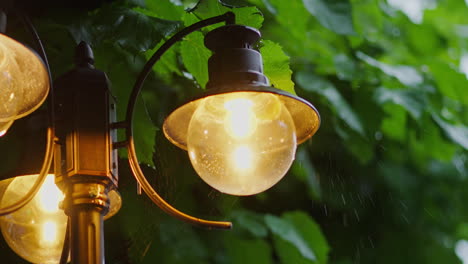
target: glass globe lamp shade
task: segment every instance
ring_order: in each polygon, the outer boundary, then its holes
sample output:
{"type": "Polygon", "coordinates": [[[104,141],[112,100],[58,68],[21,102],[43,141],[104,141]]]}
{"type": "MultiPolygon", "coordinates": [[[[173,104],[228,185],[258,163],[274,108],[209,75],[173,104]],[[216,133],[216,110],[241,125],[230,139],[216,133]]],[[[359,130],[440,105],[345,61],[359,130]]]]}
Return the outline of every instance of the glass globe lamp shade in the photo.
{"type": "MultiPolygon", "coordinates": [[[[15,212],[6,216],[0,217],[0,229],[5,240],[12,250],[20,256],[30,262],[45,264],[59,263],[63,246],[66,231],[67,217],[64,212],[59,206],[63,200],[64,196],[60,189],[56,186],[53,174],[49,174],[37,194],[27,205],[15,212]]],[[[30,189],[37,179],[38,175],[24,175],[0,181],[0,206],[6,206],[23,197],[30,189]]],[[[111,190],[108,195],[110,200],[110,208],[104,219],[108,219],[117,213],[121,207],[121,198],[119,193],[115,190],[111,190]]]]}
{"type": "Polygon", "coordinates": [[[294,158],[296,147],[296,139],[294,123],[288,111],[276,96],[268,93],[252,93],[244,92],[218,95],[205,98],[200,104],[194,113],[189,125],[187,137],[187,148],[192,165],[201,178],[212,187],[224,193],[235,195],[252,195],[263,191],[271,187],[283,177],[289,168],[294,158]]]}
{"type": "Polygon", "coordinates": [[[318,113],[313,106],[301,99],[285,92],[269,87],[246,87],[241,89],[218,91],[210,91],[201,98],[190,102],[175,110],[164,122],[163,129],[166,136],[171,142],[188,151],[191,162],[195,170],[204,181],[214,188],[224,193],[241,196],[256,194],[266,190],[275,184],[286,174],[294,159],[297,145],[312,136],[318,128],[320,121],[318,113]]]}
{"type": "Polygon", "coordinates": [[[49,89],[49,79],[47,71],[41,59],[31,50],[20,43],[12,39],[5,35],[0,34],[0,126],[0,136],[4,135],[14,120],[27,115],[37,109],[43,103],[47,96],[49,89]]]}
{"type": "MultiPolygon", "coordinates": [[[[35,263],[59,263],[61,253],[65,236],[67,220],[67,215],[58,207],[63,198],[63,194],[55,184],[53,175],[49,174],[35,197],[24,207],[13,213],[0,218],[0,228],[5,240],[12,250],[20,256],[30,262],[35,263]]],[[[28,175],[15,177],[7,180],[0,181],[0,189],[2,194],[0,202],[0,206],[6,206],[18,200],[24,196],[32,186],[39,175],[28,175]]]]}

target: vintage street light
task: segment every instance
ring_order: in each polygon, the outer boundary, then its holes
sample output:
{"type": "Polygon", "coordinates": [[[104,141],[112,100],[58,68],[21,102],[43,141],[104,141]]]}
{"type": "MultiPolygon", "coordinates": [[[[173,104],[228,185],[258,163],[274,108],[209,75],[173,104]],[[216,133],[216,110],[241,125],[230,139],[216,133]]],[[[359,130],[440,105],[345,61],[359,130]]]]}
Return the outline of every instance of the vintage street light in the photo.
{"type": "Polygon", "coordinates": [[[4,34],[6,26],[6,14],[0,12],[0,113],[0,137],[4,135],[15,120],[25,116],[37,109],[46,99],[49,89],[49,80],[47,71],[40,57],[33,51],[13,39],[10,38],[4,34]]]}
{"type": "MultiPolygon", "coordinates": [[[[58,225],[46,221],[49,211],[43,209],[30,209],[44,212],[30,226],[37,231],[25,245],[21,256],[33,256],[48,252],[43,249],[54,237],[65,237],[65,242],[55,243],[63,246],[60,258],[60,263],[66,263],[69,257],[73,263],[104,263],[104,246],[103,219],[117,213],[121,200],[118,194],[117,148],[127,147],[130,166],[139,185],[152,201],[167,213],[181,220],[201,227],[226,229],[231,227],[231,223],[204,220],[182,213],[163,200],[145,178],[137,159],[133,137],[132,121],[137,98],[144,82],[154,65],[169,48],[185,36],[204,27],[223,22],[227,24],[212,31],[205,36],[205,45],[214,53],[209,61],[209,80],[206,92],[178,108],[168,116],[163,125],[164,134],[173,143],[188,152],[192,165],[203,180],[214,188],[222,192],[235,195],[252,195],[270,188],[286,174],[294,159],[296,146],[311,137],[318,130],[320,119],[317,110],[308,102],[294,95],[269,86],[267,78],[263,73],[261,54],[254,48],[261,35],[256,29],[235,24],[234,14],[230,12],[223,15],[203,20],[181,30],[162,45],[147,62],[135,83],[128,104],[126,119],[120,123],[115,120],[115,103],[111,94],[105,73],[95,69],[92,50],[84,41],[78,45],[75,58],[75,68],[57,79],[49,97],[49,124],[45,157],[41,171],[34,179],[20,183],[22,191],[18,193],[12,182],[25,177],[0,182],[0,211],[2,231],[11,246],[24,230],[10,227],[15,224],[10,219],[29,206],[38,205],[44,192],[39,190],[43,186],[50,186],[52,176],[47,176],[53,155],[55,162],[54,171],[56,184],[64,194],[62,205],[66,216],[52,216],[68,218],[68,230],[52,228],[58,225]],[[117,142],[116,129],[126,129],[126,141],[117,142]]],[[[58,263],[57,251],[53,257],[43,263],[58,263]]],[[[39,41],[40,52],[46,61],[42,46],[39,41]]],[[[56,193],[55,198],[61,197],[60,192],[47,192],[56,193]]],[[[32,25],[27,23],[34,33],[32,25]]]]}

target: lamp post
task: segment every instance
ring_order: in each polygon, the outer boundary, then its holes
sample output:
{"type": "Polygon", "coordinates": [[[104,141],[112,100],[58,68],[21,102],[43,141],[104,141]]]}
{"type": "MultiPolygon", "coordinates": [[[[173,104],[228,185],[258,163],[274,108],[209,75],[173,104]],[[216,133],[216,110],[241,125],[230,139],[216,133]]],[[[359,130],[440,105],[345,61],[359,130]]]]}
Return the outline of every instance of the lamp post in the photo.
{"type": "Polygon", "coordinates": [[[57,79],[49,97],[50,122],[47,149],[43,168],[30,190],[19,201],[0,209],[0,215],[13,215],[31,201],[45,180],[53,155],[55,162],[55,182],[65,194],[63,208],[69,220],[68,229],[61,258],[62,264],[68,260],[68,246],[72,263],[104,264],[104,243],[103,220],[119,208],[119,198],[115,194],[118,187],[117,149],[127,147],[130,166],[138,183],[151,200],[165,212],[181,220],[201,227],[227,229],[231,227],[231,223],[205,220],[191,216],[179,211],[163,200],[146,179],[141,169],[136,155],[132,127],[134,110],[137,98],[144,82],[154,65],[169,48],[185,36],[204,27],[219,23],[227,24],[208,33],[204,43],[213,53],[208,66],[210,79],[205,93],[181,106],[168,116],[163,125],[164,135],[175,145],[187,151],[194,168],[205,182],[222,192],[235,195],[252,195],[270,188],[286,174],[294,158],[296,146],[309,138],[317,131],[320,121],[317,110],[308,102],[296,96],[269,86],[267,77],[263,74],[262,57],[254,48],[261,35],[256,29],[236,24],[234,14],[229,12],[219,16],[200,21],[178,32],[163,44],[147,62],[136,81],[129,100],[126,119],[120,122],[115,121],[116,104],[113,99],[106,74],[94,68],[92,49],[84,41],[77,46],[75,58],[75,68],[57,79]],[[126,140],[118,143],[115,137],[117,129],[126,129],[126,140]]]}

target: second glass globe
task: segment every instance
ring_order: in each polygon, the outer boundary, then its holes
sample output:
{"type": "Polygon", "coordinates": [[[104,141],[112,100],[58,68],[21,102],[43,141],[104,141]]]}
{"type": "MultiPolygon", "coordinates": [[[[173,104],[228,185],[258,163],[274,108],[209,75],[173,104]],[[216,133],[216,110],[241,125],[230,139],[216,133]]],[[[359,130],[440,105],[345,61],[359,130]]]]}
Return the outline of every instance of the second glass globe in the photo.
{"type": "Polygon", "coordinates": [[[297,143],[294,123],[289,112],[277,95],[269,93],[245,92],[235,92],[210,96],[202,100],[193,115],[189,124],[187,135],[187,148],[191,162],[196,171],[204,181],[214,188],[224,193],[243,196],[257,194],[273,186],[286,174],[294,159],[297,143]]]}
{"type": "MultiPolygon", "coordinates": [[[[54,179],[54,175],[49,174],[35,197],[27,204],[24,207],[13,213],[0,218],[0,228],[4,238],[10,247],[21,257],[33,263],[39,263],[50,264],[59,263],[64,241],[66,229],[67,217],[63,211],[59,209],[59,204],[64,198],[63,194],[55,184],[54,179]]],[[[0,188],[2,195],[0,202],[1,207],[8,205],[24,196],[36,180],[39,175],[30,175],[26,176],[19,176],[12,179],[0,182],[0,188]]]]}

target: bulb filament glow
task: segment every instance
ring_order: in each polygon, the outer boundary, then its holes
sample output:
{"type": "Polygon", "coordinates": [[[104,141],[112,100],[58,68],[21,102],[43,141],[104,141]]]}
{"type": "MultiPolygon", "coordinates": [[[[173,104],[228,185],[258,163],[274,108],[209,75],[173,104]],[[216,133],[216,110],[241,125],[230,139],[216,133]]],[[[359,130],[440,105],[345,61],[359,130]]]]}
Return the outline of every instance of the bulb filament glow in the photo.
{"type": "Polygon", "coordinates": [[[47,213],[54,213],[58,212],[60,203],[64,197],[60,190],[55,184],[53,175],[48,175],[45,180],[38,194],[38,201],[40,209],[47,213]]]}
{"type": "Polygon", "coordinates": [[[246,145],[241,145],[236,148],[233,152],[233,161],[235,168],[239,169],[240,170],[247,170],[252,168],[253,166],[253,153],[250,147],[246,145]]]}
{"type": "Polygon", "coordinates": [[[224,107],[227,111],[225,119],[225,127],[229,135],[237,139],[244,139],[252,135],[256,129],[257,123],[257,119],[253,110],[254,105],[252,101],[248,99],[240,98],[235,98],[225,102],[224,107]]]}
{"type": "Polygon", "coordinates": [[[47,221],[42,224],[41,241],[48,244],[53,244],[57,243],[57,223],[54,221],[47,221]]]}

